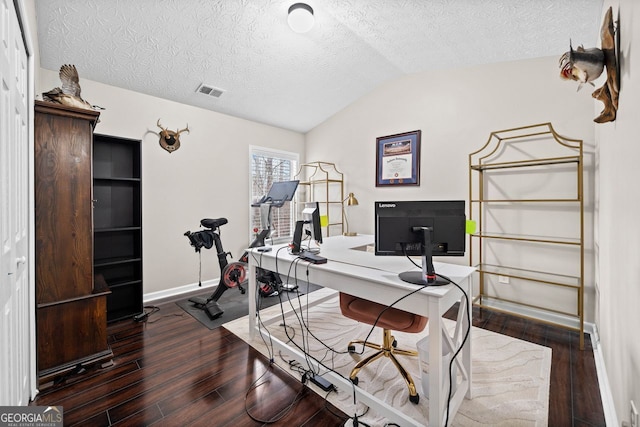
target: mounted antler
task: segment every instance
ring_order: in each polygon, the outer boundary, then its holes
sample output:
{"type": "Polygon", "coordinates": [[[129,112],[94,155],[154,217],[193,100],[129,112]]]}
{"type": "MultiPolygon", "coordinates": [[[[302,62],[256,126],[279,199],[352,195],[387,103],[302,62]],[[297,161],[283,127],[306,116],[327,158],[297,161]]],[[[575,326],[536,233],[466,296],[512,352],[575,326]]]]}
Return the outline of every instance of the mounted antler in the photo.
{"type": "Polygon", "coordinates": [[[180,142],[179,138],[180,134],[185,131],[190,133],[188,126],[188,123],[186,128],[176,131],[169,130],[163,127],[160,123],[160,119],[157,120],[157,126],[161,129],[160,136],[160,142],[161,147],[170,153],[177,150],[180,146],[180,142]]]}
{"type": "Polygon", "coordinates": [[[190,131],[188,127],[188,123],[186,127],[186,128],[179,130],[176,132],[176,135],[179,136],[180,134],[181,133],[185,131],[189,133],[190,133],[190,131]]]}
{"type": "Polygon", "coordinates": [[[165,128],[164,129],[160,123],[160,119],[157,120],[157,125],[162,131],[162,132],[166,133],[168,131],[165,128]]]}

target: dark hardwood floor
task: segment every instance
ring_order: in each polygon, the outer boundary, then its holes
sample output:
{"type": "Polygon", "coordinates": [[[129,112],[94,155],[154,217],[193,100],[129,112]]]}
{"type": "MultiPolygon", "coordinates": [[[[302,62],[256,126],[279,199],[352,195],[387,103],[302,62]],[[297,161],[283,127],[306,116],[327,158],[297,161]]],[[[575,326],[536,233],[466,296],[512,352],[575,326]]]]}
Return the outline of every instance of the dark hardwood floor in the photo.
{"type": "MultiPolygon", "coordinates": [[[[147,322],[139,323],[127,320],[111,324],[108,329],[110,344],[114,354],[113,366],[102,368],[94,367],[70,376],[41,392],[31,404],[63,406],[65,425],[107,426],[258,426],[267,425],[269,420],[278,420],[269,425],[304,426],[343,426],[347,416],[302,385],[300,381],[269,362],[266,358],[222,327],[211,331],[171,302],[157,305],[161,310],[150,316],[147,322]]],[[[482,309],[474,309],[474,326],[552,347],[552,364],[548,426],[605,426],[591,344],[587,338],[584,351],[579,350],[577,333],[482,309]]]]}

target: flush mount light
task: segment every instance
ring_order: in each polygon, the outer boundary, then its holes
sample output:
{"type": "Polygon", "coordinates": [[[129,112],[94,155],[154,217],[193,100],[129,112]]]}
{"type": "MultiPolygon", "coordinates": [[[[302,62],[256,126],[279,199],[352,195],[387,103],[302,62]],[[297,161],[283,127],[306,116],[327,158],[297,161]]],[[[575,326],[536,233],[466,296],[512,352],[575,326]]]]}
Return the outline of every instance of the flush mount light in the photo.
{"type": "Polygon", "coordinates": [[[304,3],[295,3],[288,9],[288,24],[293,31],[297,33],[304,33],[309,31],[313,27],[315,19],[314,18],[313,9],[308,5],[304,3]]]}

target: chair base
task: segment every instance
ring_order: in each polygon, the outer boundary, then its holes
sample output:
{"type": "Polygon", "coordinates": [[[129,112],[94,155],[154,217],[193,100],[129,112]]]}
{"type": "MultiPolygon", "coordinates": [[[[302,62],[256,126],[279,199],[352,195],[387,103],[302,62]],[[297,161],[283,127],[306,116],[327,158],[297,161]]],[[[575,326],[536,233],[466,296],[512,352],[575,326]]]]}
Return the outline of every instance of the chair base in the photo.
{"type": "Polygon", "coordinates": [[[400,363],[396,357],[396,355],[410,356],[414,357],[418,355],[418,351],[399,349],[397,347],[397,342],[388,329],[383,329],[383,345],[362,341],[364,340],[356,340],[349,342],[348,349],[350,353],[355,352],[355,344],[359,344],[369,348],[377,350],[376,352],[359,361],[352,370],[349,377],[352,382],[357,385],[358,381],[357,375],[362,368],[384,356],[389,358],[400,373],[406,384],[409,391],[409,400],[413,403],[419,403],[419,396],[414,382],[411,376],[400,363]]]}

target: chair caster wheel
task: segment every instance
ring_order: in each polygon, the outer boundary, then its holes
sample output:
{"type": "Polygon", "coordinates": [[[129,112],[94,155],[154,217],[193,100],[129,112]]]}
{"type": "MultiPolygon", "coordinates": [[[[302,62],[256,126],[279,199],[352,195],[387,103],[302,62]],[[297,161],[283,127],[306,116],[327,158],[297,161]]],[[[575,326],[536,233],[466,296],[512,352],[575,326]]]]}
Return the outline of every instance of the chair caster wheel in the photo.
{"type": "Polygon", "coordinates": [[[410,395],[409,398],[410,402],[416,404],[420,403],[419,402],[419,395],[417,394],[414,396],[410,395]]]}
{"type": "Polygon", "coordinates": [[[355,353],[356,350],[354,345],[349,345],[348,348],[348,352],[351,353],[355,353]]]}
{"type": "Polygon", "coordinates": [[[351,382],[355,385],[358,385],[359,379],[358,381],[358,377],[353,377],[355,378],[350,378],[351,382]]]}

